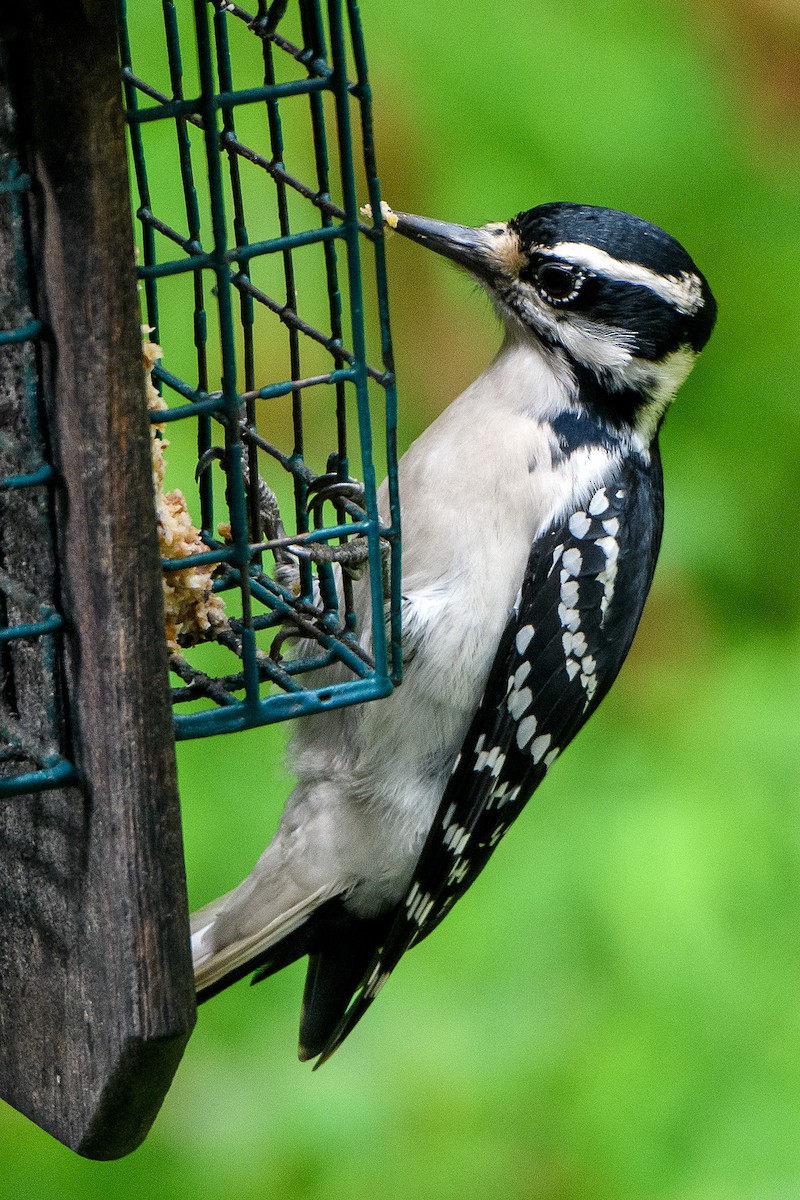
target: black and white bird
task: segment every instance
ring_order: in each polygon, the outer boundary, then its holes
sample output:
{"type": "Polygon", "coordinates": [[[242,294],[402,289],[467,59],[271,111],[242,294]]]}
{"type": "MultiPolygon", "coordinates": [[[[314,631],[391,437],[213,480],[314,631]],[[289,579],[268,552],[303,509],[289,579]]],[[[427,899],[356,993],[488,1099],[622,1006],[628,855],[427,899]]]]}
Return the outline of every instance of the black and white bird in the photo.
{"type": "Polygon", "coordinates": [[[712,332],[717,308],[707,282],[683,247],[662,229],[624,212],[570,203],[550,203],[476,229],[385,210],[385,220],[396,231],[465,267],[486,289],[504,326],[504,342],[492,363],[413,444],[400,463],[403,540],[403,683],[388,700],[301,720],[290,756],[297,780],[273,840],[243,883],[192,918],[196,986],[201,1000],[254,971],[256,982],[305,954],[309,956],[300,1031],[300,1057],[326,1059],[355,1025],[405,951],[428,934],[469,887],[554,761],[595,710],[615,679],[631,644],[653,576],[662,530],[663,504],[658,434],[666,409],[712,332]]]}

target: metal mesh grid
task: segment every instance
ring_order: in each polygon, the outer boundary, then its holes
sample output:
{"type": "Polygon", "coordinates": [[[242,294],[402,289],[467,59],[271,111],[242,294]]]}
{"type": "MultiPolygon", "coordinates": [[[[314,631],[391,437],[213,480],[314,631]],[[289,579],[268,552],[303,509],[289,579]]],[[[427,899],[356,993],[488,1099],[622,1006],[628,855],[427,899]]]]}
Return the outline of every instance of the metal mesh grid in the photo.
{"type": "Polygon", "coordinates": [[[56,606],[57,583],[51,533],[54,473],[46,458],[46,440],[41,405],[39,344],[43,331],[30,291],[28,197],[33,185],[13,149],[13,115],[7,95],[3,115],[3,143],[0,155],[0,222],[3,244],[12,246],[12,256],[0,266],[0,296],[7,328],[0,329],[0,797],[32,792],[76,781],[76,770],[62,752],[63,730],[59,712],[58,671],[59,640],[64,621],[56,606]]]}
{"type": "Polygon", "coordinates": [[[239,729],[388,694],[399,675],[399,513],[396,487],[395,402],[381,225],[359,220],[358,191],[380,213],[365,55],[356,3],[330,0],[325,17],[318,0],[279,0],[252,13],[219,0],[137,0],[136,9],[119,0],[120,47],[133,170],[138,190],[139,266],[147,322],[165,354],[152,373],[169,407],[152,418],[166,426],[172,460],[185,469],[180,481],[207,548],[186,558],[164,560],[165,573],[214,564],[214,590],[224,596],[229,622],[212,645],[200,645],[171,659],[182,685],[174,689],[178,738],[239,729]],[[337,594],[336,568],[310,547],[328,545],[337,557],[357,537],[365,547],[372,637],[367,645],[356,627],[352,581],[343,570],[337,594]],[[259,506],[263,480],[275,491],[290,533],[265,537],[259,506]],[[298,579],[289,587],[271,578],[273,556],[286,565],[286,546],[300,550],[298,579]],[[384,459],[388,477],[387,523],[379,517],[373,451],[384,459]],[[347,429],[356,424],[363,492],[349,487],[351,454],[347,429]],[[300,657],[284,655],[287,634],[300,631],[314,648],[300,657]],[[194,492],[191,468],[213,457],[215,445],[225,473],[204,468],[194,492]],[[371,286],[362,284],[362,247],[373,258],[371,286]],[[336,666],[323,685],[306,673],[336,666]],[[377,367],[368,360],[368,329],[374,338],[377,367]],[[146,38],[135,36],[147,5],[146,38]],[[353,124],[359,131],[360,154],[354,149],[353,124]]]}

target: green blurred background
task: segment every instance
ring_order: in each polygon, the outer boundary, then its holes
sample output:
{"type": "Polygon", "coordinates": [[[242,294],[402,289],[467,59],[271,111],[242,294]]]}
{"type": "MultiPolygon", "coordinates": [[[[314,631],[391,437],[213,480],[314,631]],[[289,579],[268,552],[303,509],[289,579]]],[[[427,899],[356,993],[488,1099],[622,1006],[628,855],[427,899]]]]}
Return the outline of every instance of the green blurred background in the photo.
{"type": "MultiPolygon", "coordinates": [[[[239,985],[203,1009],[178,1076],[147,1143],[129,1159],[108,1166],[80,1161],[6,1106],[0,1109],[0,1195],[12,1197],[274,1197],[283,1200],[461,1200],[796,1200],[800,1195],[800,630],[800,487],[798,483],[800,344],[800,12],[796,0],[607,0],[498,0],[487,6],[447,0],[376,0],[363,4],[384,196],[399,208],[468,224],[501,218],[545,200],[570,199],[628,209],[665,226],[687,246],[712,283],[721,310],[717,332],[667,421],[662,440],[667,494],[666,537],[653,591],[634,650],[611,696],[535,797],[483,876],[437,933],[406,959],[359,1029],[325,1069],[313,1074],[294,1055],[303,969],[300,963],[254,991],[239,985]]],[[[449,266],[394,237],[387,245],[404,446],[487,363],[499,341],[488,303],[449,266]]],[[[190,892],[195,905],[237,882],[266,843],[290,784],[279,763],[286,730],[261,730],[220,742],[179,747],[190,892]]],[[[150,0],[130,0],[131,19],[146,31],[150,0]]]]}

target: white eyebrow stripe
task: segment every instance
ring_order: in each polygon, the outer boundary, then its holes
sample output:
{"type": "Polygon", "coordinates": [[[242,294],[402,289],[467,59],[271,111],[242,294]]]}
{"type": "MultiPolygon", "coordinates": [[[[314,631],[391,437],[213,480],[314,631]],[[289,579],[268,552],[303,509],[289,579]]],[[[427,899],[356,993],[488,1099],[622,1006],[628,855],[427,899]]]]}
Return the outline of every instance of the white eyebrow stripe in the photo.
{"type": "Polygon", "coordinates": [[[691,315],[704,305],[701,284],[697,276],[688,272],[681,272],[679,276],[667,276],[636,263],[616,259],[602,249],[583,243],[564,242],[553,246],[542,246],[535,249],[549,256],[565,259],[575,265],[614,281],[629,283],[647,287],[660,297],[677,308],[680,312],[691,315]]]}

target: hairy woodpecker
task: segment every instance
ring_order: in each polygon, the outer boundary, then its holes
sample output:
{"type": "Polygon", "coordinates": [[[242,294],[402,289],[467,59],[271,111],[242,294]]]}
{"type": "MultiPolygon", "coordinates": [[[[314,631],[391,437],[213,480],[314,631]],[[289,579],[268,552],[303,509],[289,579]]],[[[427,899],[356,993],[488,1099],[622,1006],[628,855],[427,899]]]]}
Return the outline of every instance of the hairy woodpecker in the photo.
{"type": "MultiPolygon", "coordinates": [[[[476,229],[385,210],[385,219],[396,231],[465,267],[485,287],[504,326],[504,342],[492,363],[413,444],[400,463],[403,534],[403,685],[387,700],[303,719],[294,738],[291,760],[298,782],[285,807],[278,831],[248,878],[192,918],[196,986],[201,1000],[254,971],[254,983],[301,956],[309,955],[300,1031],[300,1059],[328,1057],[358,1021],[404,952],[428,934],[475,879],[535,788],[608,691],[630,647],[652,579],[662,531],[662,479],[657,437],[666,409],[712,331],[717,308],[707,282],[681,244],[656,226],[624,212],[570,203],[549,203],[476,229]]],[[[370,638],[368,604],[363,596],[363,638],[370,638]]]]}

